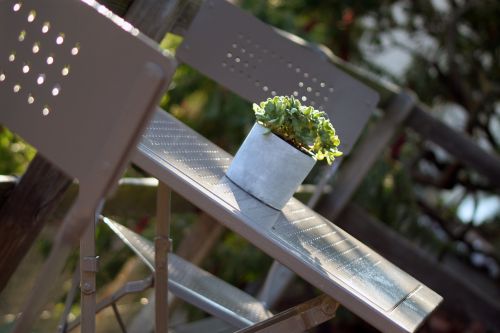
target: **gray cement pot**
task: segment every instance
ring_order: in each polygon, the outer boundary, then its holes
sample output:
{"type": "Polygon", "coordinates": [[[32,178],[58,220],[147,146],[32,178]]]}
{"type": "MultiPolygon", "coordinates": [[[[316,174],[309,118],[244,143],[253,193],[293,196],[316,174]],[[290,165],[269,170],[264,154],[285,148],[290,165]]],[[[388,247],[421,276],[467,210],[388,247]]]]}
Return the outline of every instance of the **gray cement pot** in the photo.
{"type": "Polygon", "coordinates": [[[243,189],[268,205],[278,210],[282,209],[314,166],[316,159],[300,151],[272,133],[266,133],[268,130],[259,124],[255,123],[236,155],[226,174],[226,176],[243,189]]]}

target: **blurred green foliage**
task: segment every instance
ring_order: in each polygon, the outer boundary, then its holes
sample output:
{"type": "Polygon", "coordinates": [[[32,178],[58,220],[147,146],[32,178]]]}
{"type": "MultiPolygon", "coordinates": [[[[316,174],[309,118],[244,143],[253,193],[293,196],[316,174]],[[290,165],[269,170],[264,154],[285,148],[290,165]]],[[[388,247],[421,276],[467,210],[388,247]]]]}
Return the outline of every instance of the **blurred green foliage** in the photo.
{"type": "Polygon", "coordinates": [[[27,167],[28,163],[33,157],[35,153],[34,149],[7,129],[0,126],[0,175],[21,175],[27,167]]]}

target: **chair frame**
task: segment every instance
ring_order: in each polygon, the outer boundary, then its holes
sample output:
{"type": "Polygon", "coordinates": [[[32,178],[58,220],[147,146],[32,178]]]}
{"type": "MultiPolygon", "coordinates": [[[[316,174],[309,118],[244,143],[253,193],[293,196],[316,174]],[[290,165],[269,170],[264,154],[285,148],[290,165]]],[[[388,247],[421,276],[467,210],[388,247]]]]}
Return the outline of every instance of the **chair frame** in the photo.
{"type": "MultiPolygon", "coordinates": [[[[106,194],[112,190],[126,166],[130,153],[173,74],[175,61],[162,53],[158,47],[131,25],[93,0],[70,1],[47,0],[41,5],[37,0],[8,0],[0,2],[0,19],[5,28],[0,30],[0,39],[5,47],[0,51],[2,78],[0,85],[0,100],[4,101],[0,122],[35,146],[42,155],[69,176],[79,180],[79,192],[77,198],[64,218],[49,256],[15,325],[14,332],[28,332],[50,295],[51,287],[62,269],[68,256],[74,249],[84,232],[91,233],[106,194]],[[109,48],[109,38],[113,38],[113,45],[118,48],[131,47],[130,57],[116,59],[116,49],[109,48]],[[121,86],[109,87],[114,79],[123,82],[121,86]],[[127,89],[125,97],[121,89],[127,89]],[[107,90],[98,90],[105,85],[107,90]],[[102,73],[113,74],[104,77],[102,73]]],[[[98,266],[93,244],[83,242],[81,251],[82,297],[85,304],[95,303],[95,272],[98,266]]],[[[92,331],[94,326],[94,307],[85,305],[82,310],[86,330],[92,331]]]]}

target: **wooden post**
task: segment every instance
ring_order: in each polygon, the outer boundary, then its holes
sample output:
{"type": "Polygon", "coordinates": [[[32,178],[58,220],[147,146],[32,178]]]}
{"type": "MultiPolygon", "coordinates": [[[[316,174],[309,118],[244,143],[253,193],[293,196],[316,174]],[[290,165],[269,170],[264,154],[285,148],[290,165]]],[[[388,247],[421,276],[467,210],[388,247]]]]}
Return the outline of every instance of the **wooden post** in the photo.
{"type": "Polygon", "coordinates": [[[337,181],[334,186],[335,191],[322,199],[324,205],[329,205],[331,208],[329,217],[333,220],[349,202],[351,198],[371,168],[383,152],[397,132],[401,130],[401,125],[410,113],[414,105],[416,98],[410,93],[403,92],[394,96],[383,118],[379,120],[362,141],[358,145],[357,149],[351,153],[348,160],[344,164],[339,173],[337,181]]]}
{"type": "Polygon", "coordinates": [[[5,200],[0,204],[0,292],[2,291],[22,260],[43,227],[48,217],[61,200],[62,195],[71,183],[71,179],[54,167],[41,156],[37,155],[33,160],[18,184],[11,189],[9,195],[4,195],[5,200]]]}

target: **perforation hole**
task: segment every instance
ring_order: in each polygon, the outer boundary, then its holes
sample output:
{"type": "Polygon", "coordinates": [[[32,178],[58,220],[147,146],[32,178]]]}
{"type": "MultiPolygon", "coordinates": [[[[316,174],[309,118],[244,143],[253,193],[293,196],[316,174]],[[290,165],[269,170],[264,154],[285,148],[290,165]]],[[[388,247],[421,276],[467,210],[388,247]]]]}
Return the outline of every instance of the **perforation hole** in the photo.
{"type": "Polygon", "coordinates": [[[29,94],[28,98],[27,100],[28,104],[33,104],[35,101],[35,99],[33,95],[29,94]]]}
{"type": "Polygon", "coordinates": [[[43,26],[42,27],[42,31],[41,29],[42,33],[46,34],[44,33],[47,33],[50,29],[50,23],[48,22],[44,22],[43,26]]]}
{"type": "Polygon", "coordinates": [[[296,98],[298,95],[298,91],[294,91],[293,94],[296,98]]]}
{"type": "Polygon", "coordinates": [[[54,59],[53,55],[51,55],[47,57],[46,62],[48,65],[52,65],[54,63],[54,59]]]}
{"type": "Polygon", "coordinates": [[[16,58],[16,56],[15,52],[12,52],[10,53],[8,58],[9,62],[14,62],[16,58]]]}
{"type": "Polygon", "coordinates": [[[77,55],[80,51],[80,45],[78,42],[71,50],[71,54],[73,55],[77,55]]]}
{"type": "Polygon", "coordinates": [[[61,89],[60,85],[55,85],[52,90],[52,95],[54,96],[58,96],[60,93],[61,89]]]}
{"type": "Polygon", "coordinates": [[[267,92],[269,89],[267,86],[265,86],[261,89],[263,89],[263,91],[267,92]]]}
{"type": "Polygon", "coordinates": [[[228,52],[226,55],[227,58],[232,58],[232,56],[233,56],[231,52],[228,52]]]}
{"type": "Polygon", "coordinates": [[[239,57],[236,57],[235,60],[235,62],[239,63],[241,60],[239,57]]]}
{"type": "Polygon", "coordinates": [[[331,88],[330,86],[329,91],[331,93],[335,92],[334,91],[334,88],[331,88]]]}
{"type": "Polygon", "coordinates": [[[236,43],[233,43],[232,46],[235,50],[237,47],[238,47],[236,43]]]}
{"type": "Polygon", "coordinates": [[[26,36],[26,32],[27,31],[23,30],[19,33],[18,40],[20,42],[21,42],[25,40],[26,36]]]}
{"type": "Polygon", "coordinates": [[[276,92],[275,91],[271,91],[271,95],[274,96],[276,96],[276,92]]]}
{"type": "Polygon", "coordinates": [[[6,80],[6,76],[4,72],[0,72],[0,82],[2,82],[6,80]]]}
{"type": "Polygon", "coordinates": [[[40,43],[37,42],[33,44],[32,48],[32,52],[35,54],[37,54],[40,50],[40,43]]]}
{"type": "Polygon", "coordinates": [[[327,98],[326,96],[322,99],[326,102],[328,102],[329,98],[328,100],[328,96],[327,98]]]}
{"type": "Polygon", "coordinates": [[[15,84],[13,87],[13,91],[14,93],[18,93],[21,89],[21,85],[19,84],[15,84]]]}
{"type": "Polygon", "coordinates": [[[61,33],[57,36],[56,40],[56,44],[58,45],[62,45],[64,43],[64,39],[65,37],[63,33],[61,33]]]}
{"type": "Polygon", "coordinates": [[[310,75],[306,72],[305,74],[304,72],[304,78],[308,78],[309,76],[310,75]]]}
{"type": "Polygon", "coordinates": [[[30,67],[28,63],[25,63],[22,68],[22,72],[25,74],[26,74],[30,71],[30,67]]]}
{"type": "Polygon", "coordinates": [[[307,92],[311,92],[312,90],[312,88],[311,87],[307,87],[306,91],[307,89],[307,92]]]}
{"type": "Polygon", "coordinates": [[[14,12],[18,12],[21,8],[22,7],[22,3],[18,2],[19,3],[15,3],[13,6],[13,10],[14,12]]]}
{"type": "Polygon", "coordinates": [[[33,10],[29,12],[27,19],[27,21],[31,23],[32,22],[35,20],[36,16],[36,11],[33,10]]]}
{"type": "Polygon", "coordinates": [[[50,112],[50,110],[48,106],[44,106],[44,108],[42,110],[42,115],[44,116],[48,116],[50,112]]]}
{"type": "Polygon", "coordinates": [[[300,73],[301,71],[302,70],[298,67],[295,69],[296,73],[300,73]]]}
{"type": "Polygon", "coordinates": [[[245,48],[241,48],[241,51],[244,55],[246,53],[246,49],[245,48]]]}
{"type": "Polygon", "coordinates": [[[293,67],[292,63],[288,62],[287,65],[288,68],[292,68],[293,67]]]}
{"type": "Polygon", "coordinates": [[[306,96],[302,96],[301,100],[304,102],[308,101],[307,100],[307,97],[306,96]]]}
{"type": "Polygon", "coordinates": [[[304,83],[303,82],[299,82],[298,85],[299,87],[303,87],[304,85],[304,83]]]}
{"type": "Polygon", "coordinates": [[[37,81],[36,81],[38,85],[42,85],[45,81],[45,74],[39,74],[37,78],[37,81]]]}
{"type": "Polygon", "coordinates": [[[320,85],[322,88],[325,87],[325,83],[323,82],[321,82],[320,85]]]}

